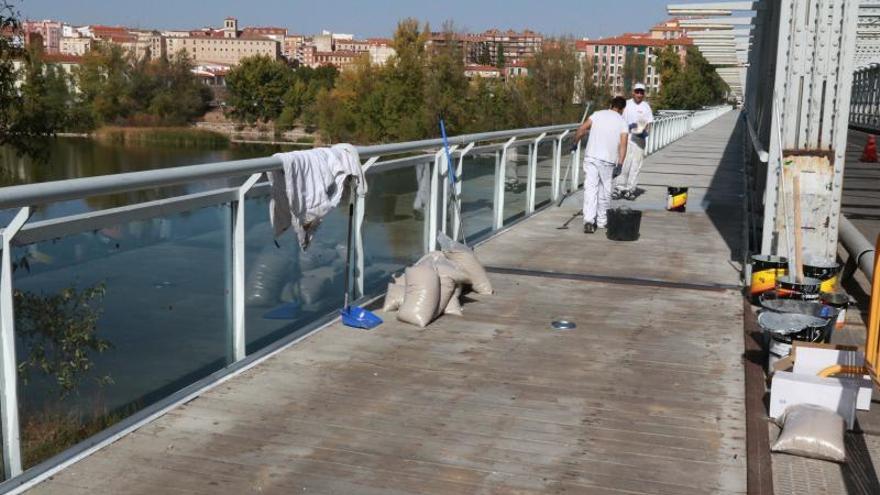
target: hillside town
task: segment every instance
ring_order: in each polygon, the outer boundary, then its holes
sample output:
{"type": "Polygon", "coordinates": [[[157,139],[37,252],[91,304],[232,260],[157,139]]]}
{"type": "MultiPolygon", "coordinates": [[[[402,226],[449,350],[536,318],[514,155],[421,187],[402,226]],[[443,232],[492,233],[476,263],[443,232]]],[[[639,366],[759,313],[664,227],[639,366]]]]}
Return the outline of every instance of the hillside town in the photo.
{"type": "MultiPolygon", "coordinates": [[[[76,26],[57,20],[26,20],[17,33],[3,33],[20,46],[35,47],[43,52],[45,62],[64,66],[67,71],[80,62],[83,56],[99,44],[113,44],[121,47],[137,60],[167,58],[185,54],[193,63],[193,71],[207,86],[225,86],[225,74],[247,57],[260,56],[283,61],[295,67],[311,67],[333,66],[342,71],[350,69],[363,57],[375,65],[384,65],[395,53],[392,40],[387,38],[359,38],[354,35],[327,31],[311,35],[296,34],[283,27],[241,26],[235,17],[226,17],[221,27],[206,27],[190,30],[147,30],[116,26],[90,25],[76,26]]],[[[607,85],[613,93],[624,92],[624,74],[626,70],[643,75],[644,82],[652,93],[660,92],[661,80],[654,68],[655,55],[667,46],[677,50],[683,60],[688,46],[693,45],[686,28],[674,18],[653,26],[645,33],[625,33],[607,38],[574,40],[579,60],[591,63],[594,83],[607,85]]],[[[543,48],[547,37],[527,29],[522,31],[490,29],[480,33],[457,33],[431,32],[425,43],[428,51],[455,44],[464,59],[465,75],[469,78],[509,79],[528,75],[528,60],[543,48]]]]}

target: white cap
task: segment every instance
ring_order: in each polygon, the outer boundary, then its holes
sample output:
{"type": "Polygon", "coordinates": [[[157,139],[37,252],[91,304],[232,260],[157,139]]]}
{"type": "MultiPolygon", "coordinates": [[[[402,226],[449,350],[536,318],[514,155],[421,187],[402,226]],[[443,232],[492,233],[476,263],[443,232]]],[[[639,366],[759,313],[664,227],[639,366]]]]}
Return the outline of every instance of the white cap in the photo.
{"type": "Polygon", "coordinates": [[[636,83],[634,86],[633,90],[646,90],[646,88],[644,84],[640,83],[636,83]]]}

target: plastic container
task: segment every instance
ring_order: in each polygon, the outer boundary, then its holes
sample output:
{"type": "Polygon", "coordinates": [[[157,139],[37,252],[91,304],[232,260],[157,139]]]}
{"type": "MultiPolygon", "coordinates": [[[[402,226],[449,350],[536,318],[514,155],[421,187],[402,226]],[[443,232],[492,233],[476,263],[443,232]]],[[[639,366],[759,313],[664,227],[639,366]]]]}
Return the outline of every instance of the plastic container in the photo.
{"type": "Polygon", "coordinates": [[[640,236],[640,225],[642,216],[642,212],[638,210],[633,210],[627,207],[620,207],[608,210],[608,222],[606,235],[609,240],[630,242],[638,240],[640,236]]]}

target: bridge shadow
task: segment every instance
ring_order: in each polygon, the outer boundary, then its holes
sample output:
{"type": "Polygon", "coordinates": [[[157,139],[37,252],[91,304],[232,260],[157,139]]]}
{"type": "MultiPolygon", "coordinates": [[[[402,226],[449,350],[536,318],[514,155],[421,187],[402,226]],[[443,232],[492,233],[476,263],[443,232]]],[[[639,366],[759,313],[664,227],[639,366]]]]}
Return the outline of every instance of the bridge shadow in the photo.
{"type": "MultiPolygon", "coordinates": [[[[742,261],[744,246],[743,230],[744,174],[743,140],[745,129],[743,121],[736,112],[736,123],[729,132],[729,137],[720,157],[718,166],[709,184],[704,201],[704,207],[707,215],[728,246],[731,261],[742,261]]],[[[714,123],[696,132],[717,133],[726,132],[714,123]]]]}

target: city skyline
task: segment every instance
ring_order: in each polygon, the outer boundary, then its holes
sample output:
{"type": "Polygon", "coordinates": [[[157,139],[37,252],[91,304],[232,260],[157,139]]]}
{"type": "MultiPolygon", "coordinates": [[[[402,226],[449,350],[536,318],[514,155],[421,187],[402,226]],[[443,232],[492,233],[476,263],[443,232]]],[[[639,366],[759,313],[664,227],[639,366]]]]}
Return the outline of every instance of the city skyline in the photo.
{"type": "MultiPolygon", "coordinates": [[[[629,31],[642,31],[666,17],[665,8],[669,0],[642,0],[640,16],[633,16],[631,10],[620,16],[616,10],[619,4],[605,0],[582,1],[560,0],[550,9],[535,10],[535,3],[516,0],[505,2],[494,1],[477,3],[454,0],[430,5],[398,0],[359,2],[352,0],[337,0],[332,7],[309,7],[305,1],[259,0],[245,9],[240,3],[227,0],[216,0],[209,11],[195,2],[171,2],[167,0],[154,0],[148,9],[141,5],[101,0],[80,0],[76,2],[62,2],[58,0],[13,0],[13,5],[18,8],[24,18],[37,19],[49,18],[75,24],[93,24],[120,25],[132,28],[189,29],[219,25],[226,16],[235,16],[245,25],[282,27],[301,34],[319,33],[323,29],[372,37],[391,37],[398,20],[413,17],[438,29],[447,20],[451,20],[457,30],[478,32],[491,28],[523,30],[531,29],[549,36],[601,37],[629,31]],[[580,21],[575,13],[583,13],[580,21]]],[[[679,3],[692,3],[698,0],[686,0],[679,3]]]]}

